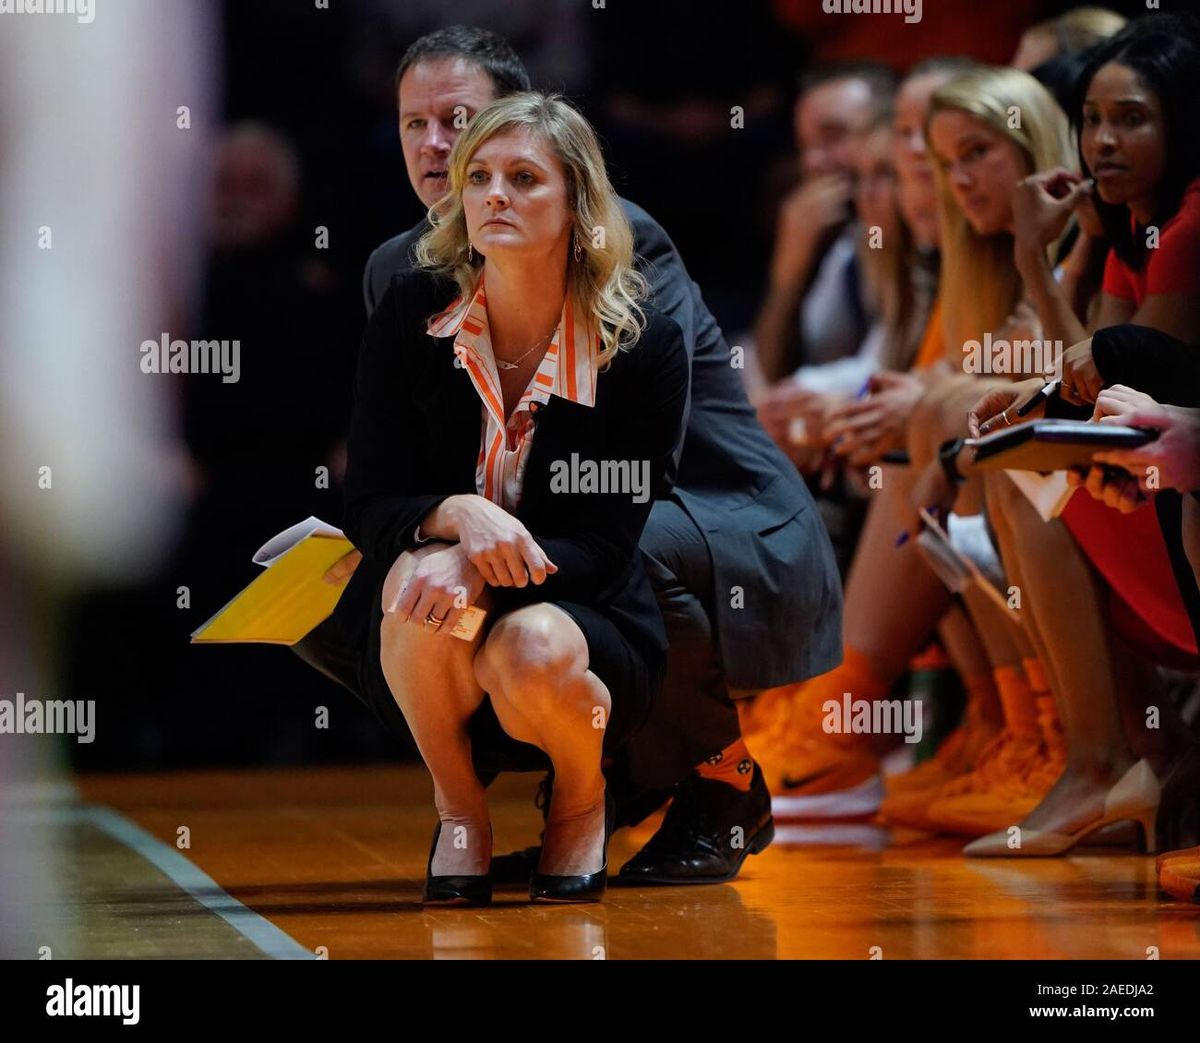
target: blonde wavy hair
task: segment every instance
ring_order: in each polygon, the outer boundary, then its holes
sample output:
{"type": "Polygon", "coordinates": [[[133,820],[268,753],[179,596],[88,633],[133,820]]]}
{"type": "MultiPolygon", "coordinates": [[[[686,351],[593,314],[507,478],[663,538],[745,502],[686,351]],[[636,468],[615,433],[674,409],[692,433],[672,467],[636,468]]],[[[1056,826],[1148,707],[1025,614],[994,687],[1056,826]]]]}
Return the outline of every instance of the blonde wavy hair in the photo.
{"type": "Polygon", "coordinates": [[[1025,35],[1035,35],[1052,38],[1060,53],[1072,55],[1078,54],[1120,32],[1128,22],[1123,15],[1104,8],[1093,6],[1083,6],[1069,10],[1060,16],[1037,23],[1027,31],[1025,35]]]}
{"type": "MultiPolygon", "coordinates": [[[[1006,231],[985,237],[975,232],[956,203],[940,162],[933,163],[937,189],[942,252],[940,293],[946,350],[999,329],[1013,312],[1024,292],[1015,264],[1013,236],[1006,231]]],[[[988,66],[958,76],[935,92],[924,128],[931,155],[935,156],[928,130],[938,112],[957,109],[973,117],[1017,145],[1026,176],[1055,166],[1075,166],[1067,119],[1049,92],[1032,75],[1012,68],[988,66]],[[1010,127],[1010,111],[1015,107],[1019,115],[1019,127],[1010,127]]],[[[1049,245],[1047,254],[1053,261],[1058,243],[1049,245]]]]}
{"type": "Polygon", "coordinates": [[[431,229],[416,243],[416,264],[453,279],[465,299],[475,291],[483,261],[477,254],[472,262],[462,197],[467,167],[476,151],[495,135],[513,128],[529,128],[557,155],[565,171],[574,238],[583,252],[578,263],[568,250],[568,291],[584,312],[594,318],[603,343],[597,366],[603,371],[618,351],[632,348],[646,326],[645,315],[638,303],[650,294],[647,282],[634,266],[634,236],[608,175],[598,140],[589,122],[562,96],[529,91],[508,95],[479,110],[456,140],[448,161],[448,192],[427,211],[431,229]],[[602,234],[602,245],[595,245],[596,234],[602,234]]]}

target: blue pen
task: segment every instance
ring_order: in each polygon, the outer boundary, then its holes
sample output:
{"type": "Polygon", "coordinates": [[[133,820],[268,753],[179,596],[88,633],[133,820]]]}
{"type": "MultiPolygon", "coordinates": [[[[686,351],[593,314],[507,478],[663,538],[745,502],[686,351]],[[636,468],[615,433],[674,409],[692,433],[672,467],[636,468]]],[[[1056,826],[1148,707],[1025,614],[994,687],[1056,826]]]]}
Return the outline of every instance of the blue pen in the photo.
{"type": "MultiPolygon", "coordinates": [[[[855,396],[855,400],[861,401],[869,395],[870,389],[870,378],[869,376],[855,396]]],[[[843,435],[834,441],[833,445],[835,446],[840,443],[845,436],[843,435]]]]}

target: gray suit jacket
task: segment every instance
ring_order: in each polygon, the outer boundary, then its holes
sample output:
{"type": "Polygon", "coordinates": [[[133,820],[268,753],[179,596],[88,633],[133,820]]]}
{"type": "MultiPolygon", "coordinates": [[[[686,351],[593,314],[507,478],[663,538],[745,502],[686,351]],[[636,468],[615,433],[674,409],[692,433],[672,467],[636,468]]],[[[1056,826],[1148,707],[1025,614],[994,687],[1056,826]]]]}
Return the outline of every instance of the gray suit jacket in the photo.
{"type": "MultiPolygon", "coordinates": [[[[680,325],[691,366],[690,398],[673,497],[687,512],[707,539],[713,563],[716,637],[730,686],[753,689],[795,682],[828,671],[841,662],[842,591],[830,543],[806,484],[758,423],[724,337],[665,230],[636,204],[621,200],[633,228],[639,268],[652,286],[654,305],[680,325]]],[[[364,274],[364,295],[368,314],[374,310],[397,272],[414,266],[410,250],[428,226],[424,223],[385,242],[370,255],[364,274]]]]}

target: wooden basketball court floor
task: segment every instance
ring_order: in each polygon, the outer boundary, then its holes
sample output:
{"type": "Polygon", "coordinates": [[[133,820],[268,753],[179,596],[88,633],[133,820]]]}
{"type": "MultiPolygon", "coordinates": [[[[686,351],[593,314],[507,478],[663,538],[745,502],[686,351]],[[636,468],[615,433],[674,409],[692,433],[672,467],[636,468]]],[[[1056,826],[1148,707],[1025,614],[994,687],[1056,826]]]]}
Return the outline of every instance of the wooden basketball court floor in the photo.
{"type": "MultiPolygon", "coordinates": [[[[420,765],[291,770],[243,770],[82,776],[60,798],[7,809],[36,834],[48,858],[29,891],[40,895],[21,918],[30,958],[44,944],[59,958],[454,958],[615,959],[631,958],[1032,959],[1145,959],[1153,945],[1162,959],[1200,959],[1200,907],[1175,903],[1157,893],[1152,857],[1101,850],[1061,859],[967,860],[958,841],[885,831],[868,823],[780,826],[775,846],[748,861],[733,884],[700,887],[612,888],[600,905],[533,907],[520,887],[499,891],[491,908],[422,910],[419,898],[434,820],[428,776],[420,765]]],[[[541,822],[532,800],[537,776],[503,776],[490,790],[497,852],[535,843],[541,822]]],[[[657,827],[657,815],[636,830],[616,833],[609,854],[614,872],[657,827]]],[[[20,881],[8,880],[8,902],[20,890],[20,881]]]]}

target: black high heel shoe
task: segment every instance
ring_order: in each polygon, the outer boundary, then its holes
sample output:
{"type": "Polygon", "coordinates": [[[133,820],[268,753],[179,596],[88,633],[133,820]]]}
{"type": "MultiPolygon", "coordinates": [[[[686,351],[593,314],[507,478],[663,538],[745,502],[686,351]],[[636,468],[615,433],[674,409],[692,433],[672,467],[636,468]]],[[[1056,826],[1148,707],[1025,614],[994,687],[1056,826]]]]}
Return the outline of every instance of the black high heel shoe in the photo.
{"type": "Polygon", "coordinates": [[[580,875],[557,875],[534,872],[530,881],[530,901],[537,903],[577,903],[599,901],[605,893],[607,883],[608,847],[614,825],[616,813],[615,801],[606,785],[605,796],[605,828],[602,866],[597,872],[580,875]]]}
{"type": "Polygon", "coordinates": [[[436,851],[442,825],[440,819],[434,833],[427,866],[427,872],[422,899],[422,905],[442,905],[482,906],[491,904],[493,893],[493,879],[491,873],[480,875],[443,875],[435,876],[431,874],[432,860],[436,851]]]}

